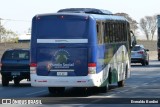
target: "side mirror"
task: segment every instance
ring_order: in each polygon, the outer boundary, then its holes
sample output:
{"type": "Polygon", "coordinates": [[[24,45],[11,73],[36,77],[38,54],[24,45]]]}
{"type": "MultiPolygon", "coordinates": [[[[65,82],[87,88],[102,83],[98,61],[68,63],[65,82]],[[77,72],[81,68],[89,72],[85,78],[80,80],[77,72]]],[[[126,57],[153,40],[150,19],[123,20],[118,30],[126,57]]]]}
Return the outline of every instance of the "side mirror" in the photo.
{"type": "Polygon", "coordinates": [[[145,49],[145,51],[149,51],[149,49],[145,49]]]}
{"type": "Polygon", "coordinates": [[[130,30],[131,37],[131,41],[130,39],[131,43],[131,48],[133,48],[137,43],[136,38],[133,32],[131,31],[130,30]]]}

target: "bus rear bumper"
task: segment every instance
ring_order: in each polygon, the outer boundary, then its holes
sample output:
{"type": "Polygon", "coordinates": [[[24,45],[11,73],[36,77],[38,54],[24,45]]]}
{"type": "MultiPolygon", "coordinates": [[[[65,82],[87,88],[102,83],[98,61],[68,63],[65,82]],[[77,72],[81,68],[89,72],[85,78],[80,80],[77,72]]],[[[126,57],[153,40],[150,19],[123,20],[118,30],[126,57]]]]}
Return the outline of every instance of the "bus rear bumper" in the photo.
{"type": "Polygon", "coordinates": [[[38,76],[35,74],[31,74],[31,86],[40,87],[98,87],[103,83],[101,78],[99,78],[98,79],[97,74],[85,76],[81,76],[69,77],[64,77],[48,76],[38,76]]]}

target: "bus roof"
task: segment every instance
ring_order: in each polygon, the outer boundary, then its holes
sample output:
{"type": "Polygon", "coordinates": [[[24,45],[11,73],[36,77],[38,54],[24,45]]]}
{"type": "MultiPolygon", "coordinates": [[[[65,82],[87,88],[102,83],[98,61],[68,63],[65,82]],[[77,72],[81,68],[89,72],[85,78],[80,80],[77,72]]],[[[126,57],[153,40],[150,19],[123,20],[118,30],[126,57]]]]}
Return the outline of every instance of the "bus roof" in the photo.
{"type": "Polygon", "coordinates": [[[61,15],[70,15],[77,16],[86,17],[90,17],[94,20],[116,20],[123,21],[127,21],[127,19],[126,18],[122,16],[112,15],[107,15],[95,14],[81,13],[65,13],[61,12],[63,13],[55,13],[43,14],[39,14],[34,17],[40,17],[51,16],[58,15],[56,16],[61,15]]]}
{"type": "Polygon", "coordinates": [[[127,19],[122,16],[112,15],[103,15],[91,14],[92,17],[98,20],[116,20],[127,21],[127,19]]]}
{"type": "Polygon", "coordinates": [[[65,9],[61,9],[57,12],[59,13],[60,12],[75,13],[82,13],[95,14],[103,14],[110,15],[113,13],[107,10],[100,9],[90,8],[67,8],[65,9]]]}
{"type": "Polygon", "coordinates": [[[119,21],[117,20],[122,21],[127,21],[127,20],[125,17],[121,16],[113,15],[112,12],[111,12],[107,10],[98,9],[92,8],[67,8],[65,9],[60,9],[57,13],[43,14],[38,15],[35,17],[43,17],[47,16],[60,15],[70,15],[84,17],[90,17],[94,20],[114,20],[112,21],[116,20],[119,21]]]}
{"type": "Polygon", "coordinates": [[[65,9],[61,9],[56,13],[62,13],[60,12],[67,13],[79,13],[92,14],[91,16],[95,19],[104,20],[121,20],[126,21],[126,19],[124,17],[120,16],[116,16],[112,14],[113,13],[107,10],[92,8],[67,8],[65,9]]]}

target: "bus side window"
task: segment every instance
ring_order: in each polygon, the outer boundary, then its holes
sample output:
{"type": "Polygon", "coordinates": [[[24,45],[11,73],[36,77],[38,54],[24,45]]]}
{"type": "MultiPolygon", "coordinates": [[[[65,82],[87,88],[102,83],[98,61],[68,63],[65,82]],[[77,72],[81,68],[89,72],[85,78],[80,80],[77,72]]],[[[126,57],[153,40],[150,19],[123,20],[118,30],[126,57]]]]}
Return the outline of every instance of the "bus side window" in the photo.
{"type": "Polygon", "coordinates": [[[110,42],[109,39],[109,34],[110,36],[109,31],[109,25],[107,21],[104,26],[105,28],[104,41],[105,43],[109,43],[110,42]]]}
{"type": "Polygon", "coordinates": [[[125,23],[123,23],[123,41],[125,41],[126,31],[125,27],[125,23]]]}
{"type": "Polygon", "coordinates": [[[118,35],[118,23],[114,23],[115,27],[114,28],[115,33],[114,31],[115,39],[115,41],[118,42],[120,41],[120,39],[118,35]]]}
{"type": "Polygon", "coordinates": [[[113,37],[113,24],[111,23],[109,23],[109,37],[110,43],[112,43],[114,38],[113,37]]]}
{"type": "Polygon", "coordinates": [[[107,43],[107,33],[105,25],[105,22],[102,23],[103,30],[102,28],[103,38],[103,42],[106,43],[107,43]]]}
{"type": "Polygon", "coordinates": [[[117,31],[118,41],[121,42],[123,41],[123,38],[121,34],[121,24],[119,23],[117,23],[117,31]]]}
{"type": "Polygon", "coordinates": [[[96,26],[97,28],[97,43],[99,44],[103,44],[104,43],[103,40],[103,27],[101,23],[99,22],[98,21],[96,26]]]}
{"type": "Polygon", "coordinates": [[[123,41],[123,35],[124,37],[123,32],[123,23],[121,21],[120,25],[120,29],[121,41],[123,41]]]}

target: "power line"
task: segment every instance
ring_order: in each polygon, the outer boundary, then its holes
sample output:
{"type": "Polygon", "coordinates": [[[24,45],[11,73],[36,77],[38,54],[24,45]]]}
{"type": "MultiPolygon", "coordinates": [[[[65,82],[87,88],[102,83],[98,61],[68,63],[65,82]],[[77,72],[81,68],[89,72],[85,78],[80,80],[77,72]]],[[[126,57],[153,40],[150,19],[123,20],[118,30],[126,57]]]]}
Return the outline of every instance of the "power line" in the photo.
{"type": "Polygon", "coordinates": [[[6,19],[0,18],[0,22],[2,20],[12,21],[16,21],[27,22],[32,22],[28,20],[23,20],[11,19],[6,19]]]}

